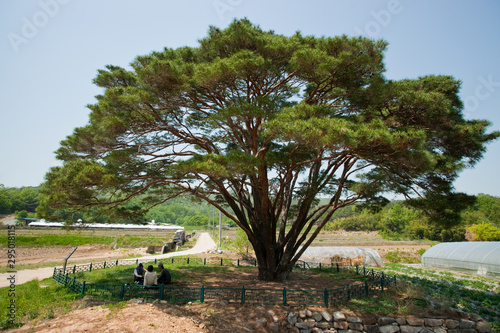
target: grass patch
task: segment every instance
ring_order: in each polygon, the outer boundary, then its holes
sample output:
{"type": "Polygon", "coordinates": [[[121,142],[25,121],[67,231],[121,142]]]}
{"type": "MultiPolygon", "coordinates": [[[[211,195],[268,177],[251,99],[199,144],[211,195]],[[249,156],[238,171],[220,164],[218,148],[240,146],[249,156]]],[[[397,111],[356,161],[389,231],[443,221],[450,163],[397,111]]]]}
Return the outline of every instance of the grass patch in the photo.
{"type": "MultiPolygon", "coordinates": [[[[115,243],[120,247],[145,247],[151,245],[163,245],[173,239],[175,233],[171,232],[132,232],[124,234],[115,230],[49,230],[27,229],[16,229],[16,246],[34,247],[53,246],[79,246],[89,244],[111,245],[115,243]]],[[[0,246],[8,246],[8,234],[0,235],[0,246]]]]}
{"type": "MultiPolygon", "coordinates": [[[[61,261],[57,261],[55,262],[48,262],[32,264],[20,264],[15,266],[17,271],[28,269],[36,269],[46,267],[51,267],[60,266],[62,265],[61,261]]],[[[6,272],[12,271],[12,269],[8,264],[0,268],[0,273],[8,273],[6,272]]]]}
{"type": "MultiPolygon", "coordinates": [[[[108,245],[114,242],[115,238],[107,236],[83,236],[71,234],[61,234],[59,235],[48,235],[30,236],[20,235],[16,236],[16,246],[32,247],[55,246],[79,246],[87,244],[99,244],[108,245]]],[[[7,235],[0,235],[0,244],[6,247],[8,243],[7,235]]]]}
{"type": "Polygon", "coordinates": [[[56,313],[67,313],[73,309],[74,301],[82,297],[75,293],[68,288],[58,285],[51,279],[46,279],[42,281],[35,280],[15,286],[15,296],[9,296],[9,287],[0,288],[0,307],[3,311],[0,311],[0,329],[6,329],[18,327],[29,320],[36,319],[49,319],[54,317],[56,313]],[[8,316],[8,311],[4,310],[11,304],[11,300],[15,300],[15,319],[13,324],[8,316]]]}
{"type": "MultiPolygon", "coordinates": [[[[318,276],[329,277],[332,279],[340,281],[348,279],[352,279],[353,275],[353,272],[344,271],[338,272],[337,271],[336,267],[329,267],[325,268],[311,268],[306,270],[302,269],[302,271],[308,271],[318,276]]],[[[369,281],[371,277],[362,275],[362,271],[359,275],[355,275],[356,279],[356,280],[364,282],[365,281],[369,281]]],[[[295,272],[299,269],[295,268],[295,272]]]]}
{"type": "Polygon", "coordinates": [[[397,250],[395,251],[388,251],[383,257],[384,261],[387,262],[387,261],[391,263],[399,263],[416,264],[421,262],[420,258],[421,254],[418,254],[421,252],[401,251],[397,250]]]}

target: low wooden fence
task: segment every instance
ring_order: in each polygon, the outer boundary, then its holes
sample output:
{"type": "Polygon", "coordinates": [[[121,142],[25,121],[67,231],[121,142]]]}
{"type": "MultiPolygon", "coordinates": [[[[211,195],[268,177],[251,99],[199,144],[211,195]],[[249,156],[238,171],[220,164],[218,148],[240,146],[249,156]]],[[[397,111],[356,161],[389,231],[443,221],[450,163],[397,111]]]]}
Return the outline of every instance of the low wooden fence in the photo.
{"type": "MultiPolygon", "coordinates": [[[[338,264],[325,265],[302,262],[298,265],[304,268],[329,268],[332,272],[350,271],[358,275],[368,276],[370,280],[338,288],[329,289],[329,288],[310,290],[286,289],[276,289],[238,288],[224,288],[206,287],[202,285],[198,287],[192,287],[161,285],[157,287],[145,287],[132,284],[111,284],[89,283],[77,280],[75,276],[70,276],[70,273],[88,271],[121,265],[138,264],[139,260],[126,259],[114,261],[77,265],[67,268],[65,272],[58,268],[54,268],[53,279],[58,283],[65,286],[82,295],[86,295],[100,298],[121,300],[135,298],[147,298],[163,300],[174,303],[224,301],[228,303],[301,306],[308,305],[327,306],[347,301],[351,299],[369,296],[383,291],[396,283],[396,278],[363,266],[342,266],[338,264]]],[[[256,262],[251,260],[214,259],[204,258],[172,258],[168,262],[183,262],[187,264],[201,264],[241,266],[256,266],[256,262]]]]}

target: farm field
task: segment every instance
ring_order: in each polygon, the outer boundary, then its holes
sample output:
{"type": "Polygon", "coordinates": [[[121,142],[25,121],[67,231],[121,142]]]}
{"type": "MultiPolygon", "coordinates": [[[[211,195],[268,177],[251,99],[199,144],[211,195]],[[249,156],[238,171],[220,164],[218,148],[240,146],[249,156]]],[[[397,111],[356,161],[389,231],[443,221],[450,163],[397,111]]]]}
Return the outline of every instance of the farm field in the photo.
{"type": "MultiPolygon", "coordinates": [[[[378,252],[385,262],[404,263],[412,264],[416,263],[420,263],[420,256],[436,242],[429,241],[391,241],[383,239],[377,232],[348,232],[342,231],[334,232],[322,231],[314,241],[311,246],[317,247],[330,246],[341,246],[367,248],[372,248],[378,252]]],[[[234,242],[236,235],[236,228],[229,228],[222,231],[222,248],[234,250],[238,250],[234,242]]],[[[217,244],[219,243],[217,229],[212,235],[217,244]]]]}
{"type": "MultiPolygon", "coordinates": [[[[172,239],[175,233],[159,231],[127,230],[76,230],[16,228],[16,269],[21,270],[60,265],[66,256],[77,246],[79,247],[70,258],[67,264],[73,264],[98,260],[106,260],[123,258],[147,255],[146,250],[149,245],[163,245],[172,239]]],[[[0,234],[0,250],[4,251],[7,243],[7,229],[0,234]]],[[[0,259],[0,273],[6,271],[7,257],[3,255],[0,259]]],[[[185,248],[189,248],[187,243],[185,248]]]]}
{"type": "MultiPolygon", "coordinates": [[[[79,247],[69,260],[67,264],[74,264],[86,262],[90,260],[106,260],[146,255],[147,245],[163,245],[172,239],[174,234],[161,231],[133,230],[76,230],[16,228],[16,263],[17,269],[29,269],[59,265],[75,246],[79,247]]],[[[432,242],[424,241],[386,241],[376,232],[322,232],[311,246],[351,246],[369,248],[377,250],[385,262],[419,263],[421,254],[431,247],[432,242]]],[[[239,250],[234,247],[234,241],[236,234],[236,228],[223,229],[222,235],[222,250],[239,250]]],[[[0,260],[0,273],[6,271],[7,259],[4,255],[0,260]]],[[[6,246],[7,231],[0,235],[0,250],[6,246]]],[[[188,232],[200,232],[204,229],[188,228],[188,232]]],[[[218,245],[218,231],[216,230],[214,239],[218,245]]]]}

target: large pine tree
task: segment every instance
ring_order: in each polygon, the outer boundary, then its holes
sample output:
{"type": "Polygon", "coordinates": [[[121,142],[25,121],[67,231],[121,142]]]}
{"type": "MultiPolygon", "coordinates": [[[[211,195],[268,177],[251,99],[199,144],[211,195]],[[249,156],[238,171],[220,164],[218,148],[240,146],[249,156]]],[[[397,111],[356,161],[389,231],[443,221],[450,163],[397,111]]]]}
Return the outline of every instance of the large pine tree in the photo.
{"type": "Polygon", "coordinates": [[[212,204],[244,230],[254,249],[259,268],[259,278],[264,280],[285,279],[304,250],[310,245],[336,209],[356,203],[373,205],[385,202],[380,193],[394,192],[408,197],[446,222],[452,221],[467,195],[453,193],[452,183],[460,170],[477,162],[483,154],[485,143],[496,138],[498,133],[486,133],[487,121],[463,119],[463,105],[458,96],[460,83],[450,76],[429,76],[398,81],[387,80],[384,76],[383,54],[387,43],[364,38],[303,36],[299,33],[288,37],[265,31],[245,20],[237,20],[224,30],[213,27],[197,47],[170,49],[137,57],[129,70],[114,66],[100,71],[94,82],[105,91],[92,106],[89,124],[76,130],[62,144],[56,155],[65,165],[51,169],[44,185],[45,203],[55,208],[114,207],[116,211],[129,217],[149,207],[180,195],[190,195],[212,204]],[[135,205],[127,204],[133,198],[135,205]]]}

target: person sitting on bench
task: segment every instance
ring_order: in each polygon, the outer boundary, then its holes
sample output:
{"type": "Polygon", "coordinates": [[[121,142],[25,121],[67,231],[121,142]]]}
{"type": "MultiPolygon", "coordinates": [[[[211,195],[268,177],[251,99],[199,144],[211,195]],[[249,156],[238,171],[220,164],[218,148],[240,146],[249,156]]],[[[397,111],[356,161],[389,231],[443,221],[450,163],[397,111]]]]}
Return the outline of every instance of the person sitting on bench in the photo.
{"type": "Polygon", "coordinates": [[[167,269],[166,270],[161,262],[157,264],[160,271],[160,274],[157,280],[158,284],[170,284],[171,282],[171,278],[170,274],[167,269]]]}
{"type": "Polygon", "coordinates": [[[144,276],[145,270],[142,263],[138,263],[140,264],[134,269],[134,282],[138,282],[139,285],[142,285],[144,280],[144,276]]]}
{"type": "Polygon", "coordinates": [[[144,287],[151,286],[156,286],[157,284],[157,275],[154,271],[153,273],[153,267],[154,266],[150,265],[147,267],[147,271],[145,272],[144,279],[144,287]]]}

